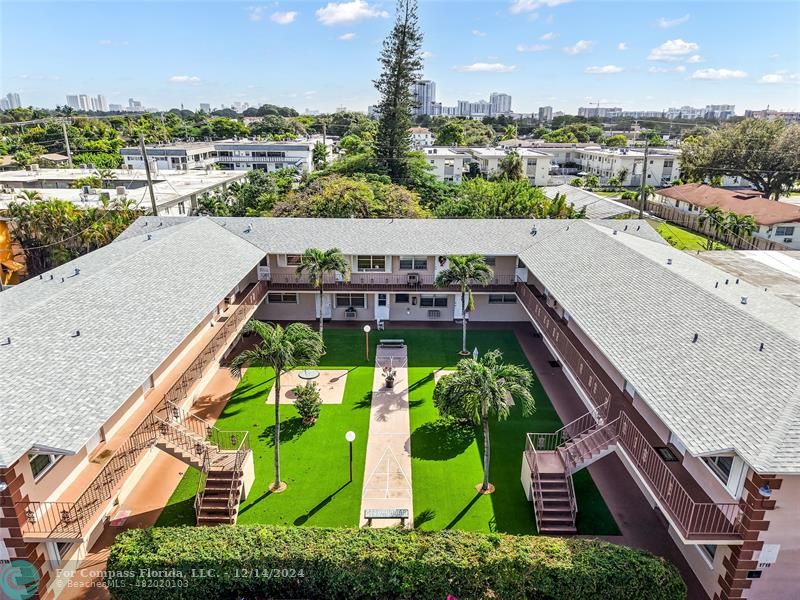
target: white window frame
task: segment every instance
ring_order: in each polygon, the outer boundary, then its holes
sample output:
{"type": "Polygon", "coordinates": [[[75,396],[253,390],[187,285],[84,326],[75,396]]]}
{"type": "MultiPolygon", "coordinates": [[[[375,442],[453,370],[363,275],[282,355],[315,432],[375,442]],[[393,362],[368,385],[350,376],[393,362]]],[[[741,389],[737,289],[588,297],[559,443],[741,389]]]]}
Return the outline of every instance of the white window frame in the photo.
{"type": "Polygon", "coordinates": [[[285,254],[284,257],[285,266],[295,266],[295,267],[300,265],[302,260],[302,254],[285,254]]]}
{"type": "Polygon", "coordinates": [[[367,294],[346,292],[341,292],[334,295],[335,308],[344,308],[346,309],[351,307],[357,309],[364,309],[368,308],[367,294]],[[359,297],[363,299],[363,307],[352,303],[353,299],[359,297]],[[346,296],[350,299],[347,303],[340,303],[338,298],[346,296]]]}
{"type": "Polygon", "coordinates": [[[355,255],[355,262],[356,272],[386,272],[387,262],[385,255],[355,255]],[[363,269],[358,265],[361,258],[369,259],[371,267],[369,268],[363,269]],[[379,267],[374,266],[376,259],[380,259],[383,263],[383,266],[379,267]]]}
{"type": "Polygon", "coordinates": [[[420,294],[420,307],[429,308],[446,308],[448,305],[448,295],[436,294],[420,294]],[[424,303],[428,299],[432,300],[430,305],[424,303]],[[437,304],[437,301],[442,301],[440,300],[444,300],[444,304],[437,304]]]}
{"type": "Polygon", "coordinates": [[[488,299],[487,300],[488,304],[498,305],[513,304],[517,304],[517,298],[515,294],[487,294],[488,299]],[[499,301],[494,301],[491,299],[500,297],[499,301]]]}
{"type": "Polygon", "coordinates": [[[31,472],[34,478],[34,482],[37,482],[43,478],[59,461],[63,457],[59,455],[44,453],[29,453],[28,455],[29,467],[31,468],[31,472]],[[33,467],[32,460],[39,456],[47,456],[50,458],[50,462],[37,474],[33,472],[33,467]]]}
{"type": "Polygon", "coordinates": [[[298,304],[298,293],[282,292],[269,292],[267,296],[267,304],[298,304]],[[280,296],[280,300],[274,300],[270,298],[273,296],[280,296]],[[286,299],[288,298],[294,298],[292,299],[286,299]]]}
{"type": "Polygon", "coordinates": [[[398,256],[398,266],[399,270],[410,271],[427,270],[428,266],[428,256],[408,255],[398,256]],[[404,267],[402,263],[404,261],[408,261],[411,260],[411,267],[404,267]],[[423,266],[418,266],[419,261],[424,262],[423,266]]]}
{"type": "Polygon", "coordinates": [[[714,561],[718,547],[717,545],[711,544],[697,544],[696,547],[701,557],[705,562],[710,569],[714,569],[714,561]],[[715,548],[715,552],[714,556],[711,556],[706,549],[708,546],[712,546],[715,548]]]}

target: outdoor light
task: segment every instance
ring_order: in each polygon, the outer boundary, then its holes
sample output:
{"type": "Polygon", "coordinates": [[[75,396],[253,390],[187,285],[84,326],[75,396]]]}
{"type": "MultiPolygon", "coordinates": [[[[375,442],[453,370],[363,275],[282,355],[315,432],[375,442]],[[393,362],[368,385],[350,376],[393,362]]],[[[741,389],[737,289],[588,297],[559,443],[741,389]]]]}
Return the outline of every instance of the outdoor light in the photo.
{"type": "Polygon", "coordinates": [[[479,352],[477,347],[475,347],[472,354],[473,354],[473,358],[476,362],[478,360],[479,352]]]}
{"type": "Polygon", "coordinates": [[[371,330],[371,328],[369,324],[365,324],[367,325],[364,325],[363,330],[365,334],[365,352],[366,360],[369,360],[369,333],[371,330]]]}
{"type": "Polygon", "coordinates": [[[8,487],[8,485],[4,480],[0,480],[0,493],[5,491],[8,487]]]}
{"type": "Polygon", "coordinates": [[[772,493],[772,491],[768,483],[766,483],[760,487],[758,491],[759,491],[759,493],[762,497],[767,498],[771,497],[772,493]]]}
{"type": "MultiPolygon", "coordinates": [[[[349,442],[349,481],[352,482],[353,478],[353,443],[356,438],[356,434],[352,431],[348,431],[345,435],[346,441],[349,442]]],[[[369,326],[365,326],[365,330],[369,328],[369,326]]]]}

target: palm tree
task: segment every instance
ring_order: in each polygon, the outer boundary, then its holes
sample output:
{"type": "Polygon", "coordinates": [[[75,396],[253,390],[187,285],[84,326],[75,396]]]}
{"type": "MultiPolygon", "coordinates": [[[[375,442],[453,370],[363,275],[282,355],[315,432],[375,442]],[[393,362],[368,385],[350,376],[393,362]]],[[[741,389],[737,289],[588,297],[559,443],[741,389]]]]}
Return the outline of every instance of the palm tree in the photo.
{"type": "Polygon", "coordinates": [[[509,400],[520,406],[524,416],[532,414],[535,408],[535,402],[530,390],[533,379],[531,371],[523,367],[502,363],[502,353],[498,350],[492,350],[477,360],[467,358],[460,360],[454,373],[443,376],[437,383],[433,394],[434,403],[442,415],[463,419],[468,419],[477,425],[482,425],[484,448],[484,477],[480,489],[480,493],[491,493],[493,489],[489,482],[490,452],[490,439],[489,420],[492,415],[498,420],[505,420],[509,415],[511,406],[509,400]]]}
{"type": "Polygon", "coordinates": [[[599,186],[599,178],[595,175],[587,175],[584,179],[584,187],[588,189],[593,189],[599,186]]]}
{"type": "Polygon", "coordinates": [[[110,187],[111,183],[110,182],[118,178],[117,177],[113,170],[108,168],[100,168],[95,171],[95,177],[101,178],[100,179],[103,187],[110,187]]]}
{"type": "Polygon", "coordinates": [[[219,194],[204,195],[198,203],[197,212],[198,216],[228,216],[230,213],[230,207],[223,196],[219,194]]]}
{"type": "Polygon", "coordinates": [[[281,375],[300,364],[307,365],[315,365],[325,351],[321,335],[302,323],[291,323],[286,328],[252,319],[245,327],[245,332],[255,332],[261,341],[253,348],[245,350],[233,358],[228,368],[235,377],[240,378],[244,369],[251,366],[271,366],[275,374],[274,386],[275,397],[274,454],[275,480],[269,490],[280,493],[286,489],[286,484],[282,482],[280,474],[280,415],[281,375]]]}
{"type": "Polygon", "coordinates": [[[319,289],[320,308],[319,325],[319,335],[323,336],[324,318],[323,313],[324,279],[326,274],[334,272],[341,272],[346,281],[349,280],[350,270],[346,260],[340,249],[334,248],[324,251],[317,248],[310,248],[305,250],[301,257],[301,261],[296,270],[297,274],[307,273],[312,284],[319,289]]]}
{"type": "Polygon", "coordinates": [[[466,318],[468,313],[474,311],[474,300],[470,284],[477,283],[486,286],[494,276],[493,270],[487,265],[483,256],[479,254],[471,254],[466,256],[456,255],[448,257],[449,266],[437,274],[434,284],[437,287],[446,287],[457,285],[460,289],[462,313],[462,355],[467,355],[466,342],[466,318]]]}
{"type": "Polygon", "coordinates": [[[511,150],[499,161],[498,168],[499,177],[511,180],[519,180],[524,178],[524,168],[523,161],[518,152],[511,150]]]}
{"type": "Polygon", "coordinates": [[[719,237],[725,226],[725,213],[718,207],[712,206],[704,209],[699,216],[698,221],[701,226],[705,226],[710,219],[709,234],[712,230],[714,235],[709,235],[707,239],[707,250],[712,250],[714,245],[714,238],[719,237]]]}
{"type": "MultiPolygon", "coordinates": [[[[733,237],[746,238],[751,236],[759,228],[752,215],[741,215],[731,212],[726,215],[725,222],[726,227],[733,237]]],[[[736,240],[734,239],[732,244],[736,247],[736,240]]]]}
{"type": "Polygon", "coordinates": [[[43,200],[41,193],[35,190],[22,190],[18,192],[18,199],[29,202],[34,202],[43,200]]]}
{"type": "Polygon", "coordinates": [[[507,125],[502,135],[501,140],[505,141],[506,140],[510,140],[516,138],[518,134],[517,126],[513,125],[507,125]]]}

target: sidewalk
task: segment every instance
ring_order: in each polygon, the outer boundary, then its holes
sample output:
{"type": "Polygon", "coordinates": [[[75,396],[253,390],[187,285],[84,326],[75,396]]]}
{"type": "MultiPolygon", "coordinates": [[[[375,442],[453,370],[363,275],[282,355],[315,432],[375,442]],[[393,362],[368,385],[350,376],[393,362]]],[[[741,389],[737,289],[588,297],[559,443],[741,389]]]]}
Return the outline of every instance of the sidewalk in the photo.
{"type": "MultiPolygon", "coordinates": [[[[407,509],[410,517],[406,521],[406,527],[413,527],[413,512],[410,451],[410,422],[408,398],[407,354],[405,348],[379,348],[377,350],[370,415],[370,423],[366,454],[365,473],[360,516],[360,525],[365,526],[367,522],[363,515],[366,509],[407,509]],[[391,364],[396,370],[394,388],[385,388],[382,367],[391,364]]],[[[383,519],[373,521],[372,527],[387,527],[399,524],[399,520],[383,519]]]]}

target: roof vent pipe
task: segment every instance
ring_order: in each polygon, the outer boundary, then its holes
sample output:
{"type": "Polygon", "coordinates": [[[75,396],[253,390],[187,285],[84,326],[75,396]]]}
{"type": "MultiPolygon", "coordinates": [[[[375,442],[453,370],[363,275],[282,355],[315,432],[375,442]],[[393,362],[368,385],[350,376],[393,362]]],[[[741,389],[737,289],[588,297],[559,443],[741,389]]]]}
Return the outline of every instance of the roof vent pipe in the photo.
{"type": "Polygon", "coordinates": [[[151,234],[147,234],[146,239],[147,241],[148,239],[148,241],[152,239],[152,235],[151,234]]]}
{"type": "Polygon", "coordinates": [[[4,341],[3,341],[1,345],[10,345],[11,343],[11,337],[6,337],[4,341]]]}
{"type": "Polygon", "coordinates": [[[715,288],[718,288],[719,284],[718,280],[716,283],[715,281],[715,288]]]}
{"type": "Polygon", "coordinates": [[[74,270],[74,275],[76,276],[80,274],[80,269],[76,267],[74,270]]]}
{"type": "Polygon", "coordinates": [[[764,342],[760,343],[759,351],[762,352],[764,348],[764,343],[762,343],[764,342]]]}
{"type": "Polygon", "coordinates": [[[742,296],[740,302],[742,305],[746,305],[748,302],[748,297],[746,296],[742,296]]]}
{"type": "Polygon", "coordinates": [[[80,335],[80,330],[76,329],[71,335],[71,337],[79,337],[80,335]]]}
{"type": "Polygon", "coordinates": [[[613,230],[613,235],[617,235],[617,230],[613,230]]]}
{"type": "Polygon", "coordinates": [[[692,343],[696,343],[698,341],[699,335],[698,333],[695,333],[693,337],[692,343]]]}
{"type": "Polygon", "coordinates": [[[672,265],[673,261],[672,262],[672,258],[668,258],[667,261],[667,265],[672,265]]]}

